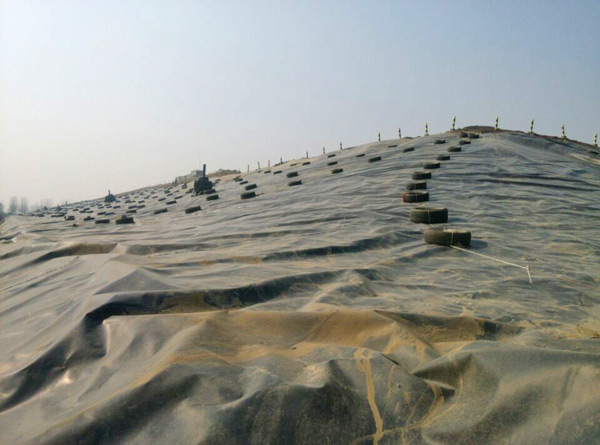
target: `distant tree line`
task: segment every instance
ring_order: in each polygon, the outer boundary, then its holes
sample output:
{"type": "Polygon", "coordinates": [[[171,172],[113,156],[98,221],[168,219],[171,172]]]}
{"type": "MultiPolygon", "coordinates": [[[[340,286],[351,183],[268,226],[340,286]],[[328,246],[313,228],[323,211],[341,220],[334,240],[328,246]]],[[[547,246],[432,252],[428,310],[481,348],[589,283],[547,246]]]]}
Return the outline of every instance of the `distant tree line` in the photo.
{"type": "MultiPolygon", "coordinates": [[[[25,214],[31,211],[37,211],[46,209],[52,207],[52,200],[48,199],[44,199],[32,205],[29,205],[28,199],[24,197],[19,198],[15,196],[12,196],[9,201],[7,214],[25,214]]],[[[4,205],[0,203],[1,214],[4,216],[4,205]]]]}
{"type": "Polygon", "coordinates": [[[219,169],[215,172],[210,173],[209,172],[207,176],[215,178],[232,174],[240,174],[240,170],[219,169]]]}

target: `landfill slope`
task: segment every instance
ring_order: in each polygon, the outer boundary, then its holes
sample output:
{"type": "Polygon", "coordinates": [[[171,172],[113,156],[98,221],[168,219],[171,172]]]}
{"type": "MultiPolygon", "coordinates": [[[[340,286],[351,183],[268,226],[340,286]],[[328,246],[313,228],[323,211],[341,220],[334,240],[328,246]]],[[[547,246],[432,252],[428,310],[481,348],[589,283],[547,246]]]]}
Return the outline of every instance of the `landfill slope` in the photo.
{"type": "Polygon", "coordinates": [[[7,218],[0,228],[0,443],[419,443],[599,443],[600,431],[600,158],[596,149],[578,143],[507,131],[485,133],[453,154],[446,149],[459,143],[460,133],[376,142],[241,175],[245,185],[224,176],[215,187],[219,200],[191,196],[189,188],[149,189],[119,196],[111,211],[99,199],[65,208],[74,221],[50,215],[7,218]],[[467,252],[423,242],[424,225],[410,222],[409,211],[416,205],[401,202],[412,173],[441,154],[451,154],[427,181],[430,203],[448,208],[448,227],[471,230],[473,240],[467,252]],[[136,223],[117,225],[113,220],[128,208],[136,223]],[[241,200],[247,184],[257,184],[255,198],[241,200]],[[495,260],[531,267],[531,284],[525,269],[495,260]],[[184,210],[197,204],[203,209],[187,215],[184,210]],[[94,224],[105,216],[111,224],[94,224]]]}

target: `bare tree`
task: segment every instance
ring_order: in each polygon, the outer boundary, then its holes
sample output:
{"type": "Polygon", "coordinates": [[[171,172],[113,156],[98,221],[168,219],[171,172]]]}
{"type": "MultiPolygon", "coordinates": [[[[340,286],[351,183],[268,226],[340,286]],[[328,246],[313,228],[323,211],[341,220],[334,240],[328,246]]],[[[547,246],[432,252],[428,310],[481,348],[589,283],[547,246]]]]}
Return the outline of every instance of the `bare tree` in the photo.
{"type": "Polygon", "coordinates": [[[20,203],[19,210],[21,214],[25,214],[29,211],[29,207],[27,198],[23,197],[21,197],[20,203]]]}
{"type": "Polygon", "coordinates": [[[11,197],[9,205],[9,214],[13,214],[17,212],[18,206],[18,198],[16,197],[11,197]]]}
{"type": "Polygon", "coordinates": [[[0,222],[1,224],[4,220],[4,207],[3,203],[0,202],[0,222]]]}

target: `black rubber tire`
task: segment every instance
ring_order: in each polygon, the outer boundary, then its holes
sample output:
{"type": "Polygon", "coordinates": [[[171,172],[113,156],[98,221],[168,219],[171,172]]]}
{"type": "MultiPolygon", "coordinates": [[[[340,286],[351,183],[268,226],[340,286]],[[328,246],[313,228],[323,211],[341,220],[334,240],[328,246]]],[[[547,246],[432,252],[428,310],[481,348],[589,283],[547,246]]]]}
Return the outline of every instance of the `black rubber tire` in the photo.
{"type": "Polygon", "coordinates": [[[468,136],[469,139],[478,139],[480,137],[479,134],[471,133],[469,133],[468,136]]]}
{"type": "Polygon", "coordinates": [[[293,181],[288,183],[288,186],[297,186],[302,184],[302,181],[300,180],[296,180],[298,181],[293,181]]]}
{"type": "Polygon", "coordinates": [[[82,220],[85,221],[91,221],[95,219],[94,217],[88,216],[82,220]]]}
{"type": "Polygon", "coordinates": [[[110,220],[108,219],[99,219],[95,221],[95,224],[109,224],[110,222],[110,220]]]}
{"type": "Polygon", "coordinates": [[[424,181],[411,181],[406,184],[406,190],[423,190],[427,189],[427,183],[424,181]]]}
{"type": "Polygon", "coordinates": [[[459,146],[448,147],[447,151],[451,153],[460,152],[462,151],[462,148],[459,146]]]}
{"type": "Polygon", "coordinates": [[[362,154],[356,155],[356,158],[364,157],[365,155],[363,152],[362,154]]]}
{"type": "Polygon", "coordinates": [[[460,136],[461,138],[465,138],[468,137],[468,133],[464,132],[460,132],[460,136]]]}
{"type": "Polygon", "coordinates": [[[449,155],[440,154],[435,158],[439,161],[447,161],[451,159],[451,156],[449,155]]]}
{"type": "Polygon", "coordinates": [[[248,183],[248,181],[242,181],[238,183],[241,185],[249,184],[248,183]]]}
{"type": "Polygon", "coordinates": [[[65,217],[66,222],[67,221],[71,221],[76,219],[75,218],[73,215],[69,215],[65,217]]]}
{"type": "Polygon", "coordinates": [[[308,165],[312,164],[311,163],[310,161],[307,161],[302,163],[303,166],[308,165]]]}
{"type": "Polygon", "coordinates": [[[166,205],[172,205],[178,203],[174,200],[172,201],[170,201],[166,202],[166,205]]]}
{"type": "Polygon", "coordinates": [[[434,144],[439,145],[447,143],[445,142],[447,141],[443,139],[439,139],[434,141],[434,144]]]}
{"type": "Polygon", "coordinates": [[[336,174],[341,173],[344,171],[343,168],[336,168],[331,171],[332,174],[336,174]]]}
{"type": "Polygon", "coordinates": [[[115,222],[117,225],[128,224],[133,224],[134,222],[134,221],[133,217],[129,217],[123,216],[115,220],[115,222]]]}
{"type": "Polygon", "coordinates": [[[446,223],[448,220],[448,212],[447,208],[439,206],[432,206],[424,205],[422,206],[417,206],[411,209],[410,214],[410,220],[414,223],[433,224],[446,223]]]}
{"type": "Polygon", "coordinates": [[[189,214],[194,213],[201,210],[201,206],[195,206],[185,209],[185,214],[189,214]]]}
{"type": "Polygon", "coordinates": [[[286,174],[286,177],[289,178],[296,177],[298,176],[298,172],[290,172],[286,174]]]}
{"type": "Polygon", "coordinates": [[[436,162],[428,162],[423,164],[423,168],[427,170],[435,169],[439,169],[441,166],[440,162],[436,162]]]}
{"type": "Polygon", "coordinates": [[[162,209],[156,210],[152,213],[156,214],[167,213],[168,211],[168,209],[164,208],[166,209],[162,209]]]}
{"type": "Polygon", "coordinates": [[[219,199],[219,195],[218,194],[215,194],[207,196],[206,200],[209,201],[217,200],[219,199]]]}
{"type": "Polygon", "coordinates": [[[414,151],[415,149],[415,147],[407,147],[402,150],[403,153],[410,152],[414,151]]]}
{"type": "Polygon", "coordinates": [[[277,174],[281,174],[282,172],[282,170],[276,170],[278,171],[274,171],[273,174],[273,175],[277,174]]]}
{"type": "Polygon", "coordinates": [[[429,194],[427,191],[421,190],[414,190],[410,191],[404,192],[403,197],[403,201],[407,203],[423,202],[428,201],[429,201],[429,194]]]}
{"type": "Polygon", "coordinates": [[[397,144],[392,144],[394,145],[388,145],[387,149],[388,148],[393,148],[397,147],[397,144]]]}
{"type": "Polygon", "coordinates": [[[335,161],[331,161],[333,162],[329,162],[328,161],[327,166],[332,166],[337,164],[339,162],[335,161]]]}
{"type": "Polygon", "coordinates": [[[241,199],[243,200],[252,198],[256,197],[256,193],[253,191],[249,192],[246,192],[241,194],[241,199]]]}
{"type": "Polygon", "coordinates": [[[368,160],[369,163],[378,162],[376,161],[381,161],[381,156],[378,156],[370,158],[368,160]]]}
{"type": "Polygon", "coordinates": [[[461,140],[457,143],[462,146],[463,145],[467,145],[471,144],[471,141],[467,140],[461,140]]]}
{"type": "Polygon", "coordinates": [[[137,210],[127,210],[126,213],[129,214],[136,214],[137,212],[137,210]]]}
{"type": "Polygon", "coordinates": [[[412,178],[413,180],[417,180],[430,179],[431,177],[431,172],[429,171],[417,171],[412,173],[412,178]]]}
{"type": "Polygon", "coordinates": [[[329,158],[331,158],[336,156],[336,154],[330,154],[326,157],[329,158]]]}
{"type": "Polygon", "coordinates": [[[245,190],[249,191],[250,190],[256,189],[257,187],[257,185],[255,184],[249,184],[245,186],[245,190]]]}
{"type": "Polygon", "coordinates": [[[424,241],[429,244],[441,245],[442,246],[461,245],[465,247],[469,247],[471,240],[471,233],[468,231],[453,229],[447,229],[429,228],[424,230],[424,241]]]}
{"type": "Polygon", "coordinates": [[[271,173],[271,170],[266,170],[262,173],[267,174],[271,173]]]}
{"type": "Polygon", "coordinates": [[[296,166],[299,164],[297,163],[294,163],[290,164],[291,167],[296,166]]]}

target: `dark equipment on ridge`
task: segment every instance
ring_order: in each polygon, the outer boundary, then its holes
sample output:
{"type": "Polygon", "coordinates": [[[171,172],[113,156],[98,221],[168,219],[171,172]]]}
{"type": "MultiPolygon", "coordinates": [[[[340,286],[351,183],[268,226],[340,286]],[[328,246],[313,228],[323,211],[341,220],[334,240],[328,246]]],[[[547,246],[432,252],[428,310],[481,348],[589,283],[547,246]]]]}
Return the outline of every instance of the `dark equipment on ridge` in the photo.
{"type": "Polygon", "coordinates": [[[104,199],[104,202],[107,203],[115,202],[116,200],[115,196],[112,194],[111,193],[109,189],[108,194],[104,199]]]}
{"type": "Polygon", "coordinates": [[[202,177],[194,181],[194,195],[196,196],[204,194],[204,192],[213,189],[213,183],[206,176],[206,164],[203,164],[203,170],[202,177]]]}

